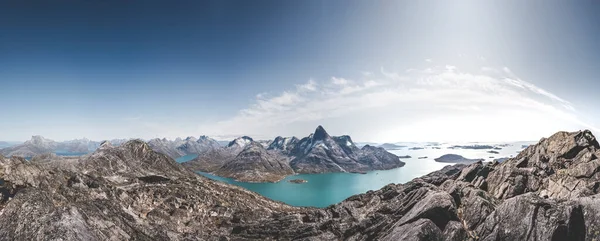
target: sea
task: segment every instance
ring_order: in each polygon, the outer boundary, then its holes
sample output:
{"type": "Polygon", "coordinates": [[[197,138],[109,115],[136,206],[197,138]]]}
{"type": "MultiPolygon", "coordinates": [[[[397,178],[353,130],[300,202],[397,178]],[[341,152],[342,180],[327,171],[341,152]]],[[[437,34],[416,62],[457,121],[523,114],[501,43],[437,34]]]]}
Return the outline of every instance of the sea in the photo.
{"type": "MultiPolygon", "coordinates": [[[[365,174],[349,173],[300,174],[289,176],[277,183],[253,183],[239,182],[232,179],[218,176],[209,173],[199,172],[197,173],[214,180],[239,186],[251,191],[256,192],[268,198],[294,206],[307,207],[326,207],[340,202],[354,195],[364,193],[370,190],[377,190],[391,183],[398,184],[405,183],[413,179],[440,169],[453,163],[438,163],[434,159],[446,154],[457,154],[470,159],[483,159],[490,161],[499,158],[507,158],[514,157],[528,145],[534,144],[534,142],[513,142],[511,143],[395,143],[405,147],[388,151],[399,156],[411,156],[401,159],[406,165],[397,169],[378,171],[370,171],[365,174]],[[473,149],[451,148],[457,145],[492,145],[503,149],[495,150],[498,154],[489,153],[490,149],[473,149]],[[293,179],[303,179],[308,182],[299,184],[288,182],[293,179]]],[[[189,155],[177,159],[178,163],[188,161],[196,157],[195,155],[189,155]]]]}

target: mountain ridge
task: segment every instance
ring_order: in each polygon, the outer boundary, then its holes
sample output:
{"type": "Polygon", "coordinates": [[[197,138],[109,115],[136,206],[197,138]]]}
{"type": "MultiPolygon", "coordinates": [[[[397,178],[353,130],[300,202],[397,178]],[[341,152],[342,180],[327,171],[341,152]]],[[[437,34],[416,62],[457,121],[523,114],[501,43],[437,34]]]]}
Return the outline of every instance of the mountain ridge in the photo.
{"type": "Polygon", "coordinates": [[[593,240],[599,238],[600,190],[597,185],[600,180],[600,148],[596,139],[589,131],[560,132],[529,147],[517,156],[501,163],[494,162],[452,165],[402,184],[390,184],[380,189],[353,196],[339,203],[326,208],[297,208],[273,201],[238,187],[214,181],[198,175],[185,168],[166,155],[156,152],[144,141],[132,140],[120,146],[103,145],[99,150],[74,162],[63,161],[44,163],[29,162],[19,157],[6,158],[0,155],[0,191],[0,240],[46,239],[79,240],[335,240],[480,240],[488,241],[529,240],[593,240]]]}

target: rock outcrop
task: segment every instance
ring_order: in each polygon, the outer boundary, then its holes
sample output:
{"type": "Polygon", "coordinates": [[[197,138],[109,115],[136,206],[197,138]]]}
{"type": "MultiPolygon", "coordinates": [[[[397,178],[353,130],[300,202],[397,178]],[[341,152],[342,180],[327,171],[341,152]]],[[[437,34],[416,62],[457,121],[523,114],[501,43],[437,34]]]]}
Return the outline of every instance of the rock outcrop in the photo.
{"type": "Polygon", "coordinates": [[[66,164],[69,168],[56,164],[64,161],[54,161],[43,164],[27,161],[19,157],[7,158],[0,156],[0,240],[288,240],[522,240],[598,240],[600,236],[600,210],[599,169],[595,167],[600,149],[594,136],[588,131],[571,133],[559,133],[530,147],[518,156],[503,162],[460,164],[447,167],[404,184],[390,184],[381,189],[350,197],[342,202],[323,209],[291,207],[237,187],[213,181],[195,174],[164,154],[156,153],[143,141],[131,141],[119,147],[103,144],[95,153],[66,164]]]}

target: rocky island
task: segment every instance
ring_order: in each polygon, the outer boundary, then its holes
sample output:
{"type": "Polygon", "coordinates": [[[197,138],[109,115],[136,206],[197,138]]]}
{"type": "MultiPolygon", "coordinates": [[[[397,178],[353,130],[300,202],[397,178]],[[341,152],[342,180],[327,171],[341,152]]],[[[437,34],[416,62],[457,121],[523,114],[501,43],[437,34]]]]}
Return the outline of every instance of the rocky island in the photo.
{"type": "Polygon", "coordinates": [[[105,143],[95,152],[74,162],[62,160],[40,163],[29,162],[19,157],[7,158],[0,156],[0,172],[2,196],[0,200],[0,240],[54,239],[59,240],[423,240],[594,240],[599,238],[600,204],[600,146],[589,130],[571,133],[560,132],[529,147],[516,157],[502,162],[463,164],[450,166],[403,184],[390,184],[381,189],[353,196],[340,203],[322,209],[293,207],[267,199],[238,187],[213,181],[195,174],[165,155],[155,152],[144,142],[135,140],[118,147],[105,143]]]}
{"type": "Polygon", "coordinates": [[[293,180],[289,180],[288,182],[297,184],[306,183],[309,181],[302,179],[291,179],[293,180]]]}
{"type": "Polygon", "coordinates": [[[447,154],[437,158],[433,159],[437,162],[457,163],[471,163],[481,161],[485,161],[482,159],[469,159],[459,155],[453,154],[447,154]]]}

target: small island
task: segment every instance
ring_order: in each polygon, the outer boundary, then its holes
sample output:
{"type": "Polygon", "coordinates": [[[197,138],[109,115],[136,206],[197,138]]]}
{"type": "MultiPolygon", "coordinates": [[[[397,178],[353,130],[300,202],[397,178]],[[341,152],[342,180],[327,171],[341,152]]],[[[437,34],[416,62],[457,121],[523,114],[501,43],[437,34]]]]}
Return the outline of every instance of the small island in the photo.
{"type": "Polygon", "coordinates": [[[485,161],[482,159],[469,159],[459,155],[453,154],[447,154],[433,160],[437,161],[436,162],[455,163],[472,163],[480,161],[485,161]]]}
{"type": "Polygon", "coordinates": [[[408,159],[413,158],[409,155],[404,155],[406,156],[398,156],[398,158],[403,159],[408,159]]]}
{"type": "Polygon", "coordinates": [[[302,179],[291,179],[293,180],[289,180],[288,182],[298,184],[306,183],[309,181],[302,179]]]}
{"type": "Polygon", "coordinates": [[[429,157],[426,156],[422,156],[424,157],[418,157],[418,159],[427,159],[429,157]]]}

